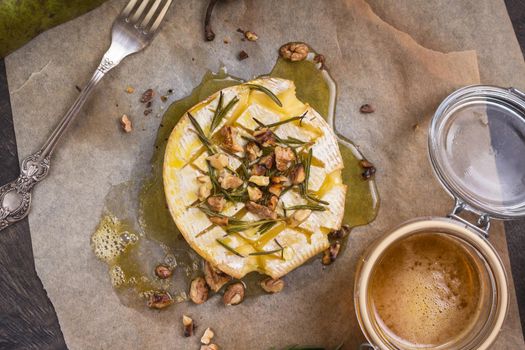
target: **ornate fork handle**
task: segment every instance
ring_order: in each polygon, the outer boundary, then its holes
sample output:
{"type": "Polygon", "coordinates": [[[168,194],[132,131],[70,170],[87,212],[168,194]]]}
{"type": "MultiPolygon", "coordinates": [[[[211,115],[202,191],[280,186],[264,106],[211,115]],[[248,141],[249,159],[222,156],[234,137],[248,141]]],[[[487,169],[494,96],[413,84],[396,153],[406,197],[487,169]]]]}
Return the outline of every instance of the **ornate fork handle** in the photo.
{"type": "Polygon", "coordinates": [[[19,177],[15,180],[7,184],[0,187],[0,230],[26,217],[29,211],[31,203],[31,192],[34,186],[45,178],[49,171],[51,155],[58,142],[61,137],[78,114],[84,104],[92,92],[94,88],[107,72],[118,64],[105,55],[91,79],[81,92],[73,104],[66,113],[55,129],[48,138],[40,150],[24,159],[21,164],[21,171],[19,177]]]}

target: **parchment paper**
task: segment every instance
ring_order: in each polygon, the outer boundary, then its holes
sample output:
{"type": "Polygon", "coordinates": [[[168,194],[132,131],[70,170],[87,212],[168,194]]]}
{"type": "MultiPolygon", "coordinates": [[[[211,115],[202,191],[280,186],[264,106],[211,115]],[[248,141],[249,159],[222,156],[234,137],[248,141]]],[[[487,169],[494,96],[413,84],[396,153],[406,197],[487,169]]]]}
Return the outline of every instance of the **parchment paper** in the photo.
{"type": "MultiPolygon", "coordinates": [[[[203,42],[202,25],[205,1],[175,1],[160,34],[146,51],[129,58],[107,76],[56,152],[48,180],[36,188],[34,205],[29,218],[37,271],[56,309],[67,344],[72,349],[198,349],[198,339],[207,326],[216,330],[215,342],[225,349],[265,349],[296,344],[335,347],[344,341],[344,349],[355,349],[364,339],[358,327],[353,305],[353,284],[356,262],[366,246],[382,234],[405,220],[419,216],[447,214],[453,204],[432,174],[426,151],[428,121],[440,101],[457,87],[479,82],[478,61],[483,83],[524,88],[525,66],[502,1],[371,1],[377,16],[363,0],[313,1],[238,1],[219,2],[214,17],[216,39],[213,43],[203,42]],[[217,70],[222,63],[233,74],[247,79],[270,70],[275,61],[276,50],[281,44],[293,40],[304,40],[326,56],[332,73],[337,79],[339,90],[337,109],[339,130],[358,144],[364,153],[378,167],[377,180],[382,202],[379,216],[371,225],[353,230],[349,241],[350,249],[331,267],[323,271],[317,263],[304,266],[286,277],[287,287],[281,294],[250,299],[238,306],[225,308],[217,297],[200,306],[182,304],[163,312],[139,311],[121,305],[109,282],[106,266],[94,257],[89,244],[90,236],[100,217],[105,195],[111,186],[130,179],[147,169],[162,105],[157,99],[152,115],[142,116],[143,107],[138,103],[140,92],[151,87],[157,90],[175,89],[172,100],[187,95],[208,69],[217,70]],[[199,326],[198,337],[182,338],[181,313],[190,314],[199,326]],[[128,136],[120,131],[118,119],[123,112],[131,115],[136,129],[128,136]],[[255,43],[241,42],[237,27],[256,31],[261,38],[255,43]],[[373,103],[377,112],[367,115],[359,114],[359,105],[373,103]],[[243,48],[251,56],[240,63],[235,56],[243,48]],[[137,88],[135,94],[125,94],[127,85],[137,88]],[[223,38],[231,38],[231,44],[223,44],[223,38]]],[[[24,156],[36,150],[77,95],[75,86],[85,83],[108,45],[111,23],[124,4],[122,0],[114,0],[75,20],[48,31],[8,57],[6,61],[19,154],[24,156]]],[[[493,349],[515,349],[524,347],[512,280],[509,315],[493,349]]],[[[491,240],[502,257],[511,278],[503,226],[498,222],[492,227],[491,240]]]]}

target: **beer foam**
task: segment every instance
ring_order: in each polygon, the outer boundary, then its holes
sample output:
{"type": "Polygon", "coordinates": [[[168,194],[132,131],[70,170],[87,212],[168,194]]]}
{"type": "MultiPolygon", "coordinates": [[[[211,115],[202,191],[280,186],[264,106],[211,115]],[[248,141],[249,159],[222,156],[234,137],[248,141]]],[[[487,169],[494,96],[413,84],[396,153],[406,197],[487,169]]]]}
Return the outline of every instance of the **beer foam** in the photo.
{"type": "Polygon", "coordinates": [[[421,233],[403,240],[388,248],[380,262],[373,272],[370,295],[378,322],[389,330],[397,341],[409,346],[434,346],[446,343],[471,330],[480,314],[481,292],[480,270],[473,256],[453,239],[437,233],[421,233]]]}

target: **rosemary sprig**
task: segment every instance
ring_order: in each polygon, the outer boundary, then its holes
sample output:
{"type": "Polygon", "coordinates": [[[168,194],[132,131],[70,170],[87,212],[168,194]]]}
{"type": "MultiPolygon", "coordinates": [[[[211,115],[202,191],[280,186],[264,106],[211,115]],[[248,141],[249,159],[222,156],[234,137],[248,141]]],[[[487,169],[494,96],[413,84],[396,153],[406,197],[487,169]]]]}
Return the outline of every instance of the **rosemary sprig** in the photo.
{"type": "Polygon", "coordinates": [[[187,114],[190,120],[196,131],[196,133],[198,137],[203,144],[207,149],[210,154],[214,154],[215,152],[214,147],[210,140],[206,137],[202,129],[199,124],[193,116],[188,112],[187,114]]]}
{"type": "Polygon", "coordinates": [[[276,238],[274,238],[275,243],[280,247],[281,251],[281,259],[284,260],[284,246],[283,246],[278,242],[276,238]]]}
{"type": "Polygon", "coordinates": [[[254,256],[269,255],[277,253],[282,251],[283,249],[284,248],[281,248],[277,249],[268,251],[264,251],[254,252],[249,254],[250,256],[254,256]]]}
{"type": "Polygon", "coordinates": [[[218,103],[214,113],[210,127],[210,133],[219,125],[220,121],[219,119],[221,110],[222,110],[223,98],[223,93],[221,90],[218,103]]]}
{"type": "Polygon", "coordinates": [[[274,223],[281,220],[267,220],[249,221],[235,220],[231,220],[231,222],[227,225],[225,229],[227,233],[231,233],[240,232],[246,230],[250,228],[256,227],[269,223],[274,223]]]}
{"type": "Polygon", "coordinates": [[[319,203],[325,205],[329,205],[330,203],[326,201],[322,200],[318,198],[317,198],[311,194],[307,194],[306,197],[308,200],[319,203]]]}
{"type": "Polygon", "coordinates": [[[264,93],[269,97],[280,107],[282,107],[283,106],[280,100],[279,99],[272,91],[265,87],[260,85],[254,84],[246,84],[250,89],[251,90],[256,90],[264,93]]]}
{"type": "Polygon", "coordinates": [[[235,97],[231,99],[225,107],[221,109],[215,121],[215,123],[211,122],[213,123],[210,128],[210,131],[213,131],[220,123],[224,117],[233,107],[239,100],[237,96],[235,96],[235,97]]]}
{"type": "Polygon", "coordinates": [[[287,207],[286,210],[293,210],[308,209],[314,211],[325,211],[326,209],[326,207],[319,205],[305,204],[303,205],[298,205],[287,207]]]}
{"type": "Polygon", "coordinates": [[[260,226],[257,232],[257,233],[261,235],[265,233],[271,229],[275,224],[275,222],[269,222],[260,226]]]}
{"type": "Polygon", "coordinates": [[[218,243],[226,249],[236,255],[240,257],[245,258],[245,256],[244,256],[238,252],[233,248],[231,247],[221,240],[217,238],[216,240],[217,242],[218,243]]]}
{"type": "Polygon", "coordinates": [[[308,185],[310,174],[311,160],[312,162],[313,152],[310,148],[306,157],[303,157],[302,161],[305,172],[305,179],[301,185],[301,192],[303,196],[307,197],[308,193],[308,185]]]}
{"type": "Polygon", "coordinates": [[[266,127],[271,128],[285,124],[291,122],[298,120],[300,120],[300,125],[305,116],[306,116],[306,112],[302,114],[304,115],[292,117],[284,120],[266,125],[266,127]]]}
{"type": "Polygon", "coordinates": [[[216,217],[225,218],[229,218],[229,217],[223,214],[219,213],[213,211],[207,207],[200,205],[195,208],[197,208],[201,210],[201,211],[210,217],[216,217]]]}

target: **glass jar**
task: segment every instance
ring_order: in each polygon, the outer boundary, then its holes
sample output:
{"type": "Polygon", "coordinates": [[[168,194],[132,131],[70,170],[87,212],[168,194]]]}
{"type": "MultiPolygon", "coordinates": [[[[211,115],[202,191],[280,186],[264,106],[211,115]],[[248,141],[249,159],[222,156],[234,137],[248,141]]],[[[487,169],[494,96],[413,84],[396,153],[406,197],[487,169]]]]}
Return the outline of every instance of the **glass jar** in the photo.
{"type": "MultiPolygon", "coordinates": [[[[525,95],[514,88],[506,89],[490,86],[469,86],[456,91],[446,98],[439,106],[431,122],[429,133],[429,157],[436,176],[446,190],[455,200],[455,205],[448,217],[423,217],[406,222],[381,237],[367,249],[357,267],[354,298],[359,325],[373,349],[487,349],[494,341],[499,333],[507,312],[509,296],[505,269],[500,258],[488,239],[491,218],[502,219],[511,219],[525,216],[525,95]],[[474,273],[465,275],[474,283],[475,303],[468,321],[448,330],[451,334],[428,341],[417,341],[417,334],[430,339],[430,334],[443,325],[431,323],[443,319],[443,315],[434,316],[399,307],[416,307],[411,304],[402,303],[413,299],[419,305],[419,297],[429,290],[428,286],[416,279],[412,289],[403,289],[395,266],[388,265],[409,259],[405,257],[398,261],[395,255],[407,251],[405,247],[419,247],[414,255],[424,255],[434,247],[414,244],[430,237],[444,239],[454,252],[465,258],[474,273]],[[399,335],[402,325],[394,324],[412,314],[419,314],[414,329],[409,331],[413,339],[399,335]],[[381,315],[384,300],[390,300],[384,313],[390,318],[386,321],[381,315]],[[470,217],[477,217],[475,224],[465,218],[465,213],[470,217]]],[[[447,308],[440,307],[441,300],[432,299],[422,302],[425,312],[436,309],[440,313],[447,308]]],[[[428,277],[422,274],[424,281],[440,281],[441,275],[428,267],[428,277]]],[[[429,254],[428,265],[438,264],[436,256],[429,254]]],[[[444,287],[436,286],[435,290],[439,293],[451,286],[448,280],[444,287]]],[[[421,263],[418,259],[410,268],[414,270],[421,263]]],[[[453,271],[454,278],[457,283],[457,271],[453,271]]],[[[406,276],[416,276],[413,271],[406,276]]],[[[457,298],[457,293],[451,296],[457,298]]]]}

